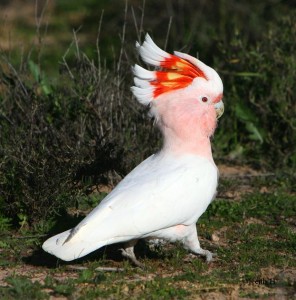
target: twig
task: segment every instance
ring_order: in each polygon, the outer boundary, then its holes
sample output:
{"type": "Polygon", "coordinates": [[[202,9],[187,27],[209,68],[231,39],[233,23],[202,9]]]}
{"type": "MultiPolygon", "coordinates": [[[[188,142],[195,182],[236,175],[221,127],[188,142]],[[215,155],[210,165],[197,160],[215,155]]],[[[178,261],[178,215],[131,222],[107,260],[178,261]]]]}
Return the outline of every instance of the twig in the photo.
{"type": "Polygon", "coordinates": [[[78,60],[80,60],[80,56],[79,43],[77,36],[77,32],[79,32],[82,27],[81,25],[77,30],[74,30],[73,28],[73,37],[76,48],[76,53],[78,60]]]}
{"type": "Polygon", "coordinates": [[[136,16],[135,15],[134,9],[135,8],[131,7],[132,15],[135,27],[137,38],[137,39],[140,43],[140,37],[139,30],[137,24],[136,16]]]}
{"type": "Polygon", "coordinates": [[[168,28],[165,41],[164,50],[166,50],[168,42],[170,31],[172,22],[172,18],[174,17],[170,16],[168,27],[168,28]]]}
{"type": "Polygon", "coordinates": [[[221,178],[238,178],[236,177],[242,178],[246,178],[250,177],[248,178],[255,177],[265,177],[274,176],[277,174],[273,173],[262,173],[258,174],[241,174],[225,175],[220,175],[221,178]]]}
{"type": "Polygon", "coordinates": [[[143,31],[144,16],[145,8],[145,0],[143,0],[142,11],[140,24],[140,28],[139,33],[140,31],[140,37],[139,42],[141,42],[141,34],[143,31]]]}
{"type": "Polygon", "coordinates": [[[195,289],[198,291],[210,291],[224,289],[235,289],[236,287],[236,285],[230,284],[221,284],[221,285],[206,287],[202,287],[195,289]]]}
{"type": "Polygon", "coordinates": [[[41,10],[39,13],[38,0],[36,0],[35,3],[35,17],[36,31],[36,35],[38,39],[38,65],[40,69],[41,65],[41,52],[44,45],[43,42],[43,37],[47,34],[48,26],[48,21],[46,22],[44,32],[42,37],[42,34],[40,32],[41,27],[44,17],[46,10],[48,6],[48,0],[45,1],[45,3],[41,9],[41,10]]]}
{"type": "Polygon", "coordinates": [[[18,74],[16,70],[12,65],[7,59],[8,58],[3,57],[3,58],[7,64],[10,69],[11,70],[12,70],[20,85],[21,86],[24,93],[28,98],[28,93],[26,88],[25,87],[18,74]]]}
{"type": "Polygon", "coordinates": [[[133,6],[131,7],[132,15],[135,27],[137,37],[137,41],[140,43],[141,43],[141,35],[143,31],[144,12],[145,8],[145,0],[143,0],[142,10],[140,22],[140,26],[138,28],[138,24],[137,20],[133,6]]]}
{"type": "Polygon", "coordinates": [[[94,270],[96,271],[111,272],[123,272],[124,270],[124,268],[112,267],[98,267],[94,270]]]}
{"type": "MultiPolygon", "coordinates": [[[[124,268],[112,267],[98,267],[94,269],[95,271],[106,272],[123,272],[124,270],[124,268]]],[[[88,270],[89,268],[81,266],[68,265],[67,268],[73,270],[88,270]]]]}
{"type": "Polygon", "coordinates": [[[21,239],[36,238],[45,237],[48,235],[46,234],[33,235],[25,236],[9,236],[5,234],[1,234],[3,235],[0,235],[1,237],[5,237],[11,239],[21,239]]]}
{"type": "Polygon", "coordinates": [[[86,270],[89,268],[81,266],[67,265],[67,269],[76,270],[86,270]]]}
{"type": "Polygon", "coordinates": [[[120,70],[122,59],[122,58],[124,50],[124,44],[126,32],[127,15],[128,7],[128,3],[126,0],[125,5],[125,9],[124,14],[125,12],[124,23],[122,29],[122,35],[120,39],[121,41],[121,47],[118,61],[117,65],[117,69],[118,75],[120,70]]]}
{"type": "Polygon", "coordinates": [[[67,56],[70,50],[70,49],[74,43],[73,39],[70,45],[66,51],[62,58],[63,62],[63,64],[66,68],[72,80],[75,78],[69,67],[69,66],[66,60],[66,56],[67,56]]]}
{"type": "Polygon", "coordinates": [[[102,25],[103,18],[104,14],[104,10],[102,10],[99,22],[99,25],[97,34],[96,45],[97,55],[98,65],[99,79],[101,79],[101,61],[100,48],[99,43],[100,45],[100,37],[102,25]]]}

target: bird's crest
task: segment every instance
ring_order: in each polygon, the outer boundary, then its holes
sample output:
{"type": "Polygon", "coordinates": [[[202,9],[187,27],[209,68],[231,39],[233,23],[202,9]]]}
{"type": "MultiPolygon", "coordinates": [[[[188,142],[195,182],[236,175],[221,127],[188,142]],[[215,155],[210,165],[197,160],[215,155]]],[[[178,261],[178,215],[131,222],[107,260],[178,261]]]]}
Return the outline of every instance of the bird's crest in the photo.
{"type": "Polygon", "coordinates": [[[135,43],[142,60],[148,64],[158,67],[156,71],[149,71],[137,65],[132,68],[135,76],[134,80],[135,86],[132,87],[132,91],[140,103],[147,105],[161,94],[171,91],[184,88],[190,85],[195,78],[200,77],[206,79],[208,79],[202,68],[204,64],[191,56],[175,51],[173,55],[166,52],[161,49],[156,45],[148,34],[147,34],[142,45],[135,43]]]}

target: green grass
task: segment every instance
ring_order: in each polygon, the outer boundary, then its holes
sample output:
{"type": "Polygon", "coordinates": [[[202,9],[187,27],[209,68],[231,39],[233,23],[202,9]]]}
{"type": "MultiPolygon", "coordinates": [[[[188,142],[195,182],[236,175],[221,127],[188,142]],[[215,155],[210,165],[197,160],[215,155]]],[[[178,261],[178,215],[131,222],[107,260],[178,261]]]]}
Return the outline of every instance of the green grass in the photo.
{"type": "MultiPolygon", "coordinates": [[[[15,299],[22,295],[22,299],[47,299],[51,296],[81,299],[148,299],[190,299],[197,295],[229,295],[236,292],[236,297],[265,298],[277,295],[279,289],[288,297],[292,295],[296,280],[295,276],[296,262],[295,258],[296,240],[295,228],[296,200],[293,184],[294,177],[275,176],[268,179],[251,179],[248,183],[253,191],[242,195],[240,200],[232,200],[220,198],[213,202],[198,223],[198,230],[202,246],[218,254],[213,263],[208,264],[201,258],[191,258],[181,245],[166,245],[152,251],[142,244],[135,250],[146,267],[145,271],[135,268],[120,257],[117,245],[103,249],[76,262],[65,263],[39,250],[45,237],[40,236],[51,227],[53,231],[58,231],[58,224],[68,221],[65,217],[50,222],[47,226],[36,227],[36,233],[29,232],[25,229],[17,233],[8,228],[1,240],[1,250],[0,267],[12,270],[1,284],[0,299],[15,299]],[[123,272],[102,272],[95,269],[103,266],[124,268],[123,272]],[[258,193],[259,187],[269,183],[268,192],[258,193]],[[219,236],[218,242],[212,239],[213,235],[219,236]]],[[[94,206],[96,201],[100,201],[102,197],[99,195],[81,199],[80,208],[86,210],[94,206]]],[[[221,189],[238,189],[242,183],[235,180],[222,180],[221,189]]]]}

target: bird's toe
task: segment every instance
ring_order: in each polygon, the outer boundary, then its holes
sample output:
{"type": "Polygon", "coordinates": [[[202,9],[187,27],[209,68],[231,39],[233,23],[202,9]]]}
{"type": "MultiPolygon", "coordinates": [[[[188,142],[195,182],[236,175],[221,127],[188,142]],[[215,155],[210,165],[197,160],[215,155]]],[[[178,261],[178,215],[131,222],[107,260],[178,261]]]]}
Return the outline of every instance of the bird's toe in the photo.
{"type": "Polygon", "coordinates": [[[127,251],[131,248],[125,249],[121,248],[120,250],[122,254],[122,256],[126,258],[136,266],[142,269],[146,268],[145,267],[142,263],[138,261],[133,251],[127,251]]]}

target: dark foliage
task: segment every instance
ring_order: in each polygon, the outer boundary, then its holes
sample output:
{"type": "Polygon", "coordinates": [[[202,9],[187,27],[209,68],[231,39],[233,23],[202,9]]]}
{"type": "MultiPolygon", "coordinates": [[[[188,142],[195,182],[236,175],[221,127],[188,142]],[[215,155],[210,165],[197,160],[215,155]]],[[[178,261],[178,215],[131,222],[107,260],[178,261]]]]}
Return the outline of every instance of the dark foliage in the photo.
{"type": "Polygon", "coordinates": [[[145,112],[140,109],[125,88],[122,75],[98,67],[84,55],[78,55],[74,67],[64,64],[62,68],[58,87],[50,87],[42,77],[37,65],[30,62],[31,70],[17,71],[3,58],[2,63],[1,88],[2,92],[1,107],[1,150],[0,183],[2,208],[7,216],[36,221],[47,216],[71,203],[73,205],[79,194],[91,192],[94,185],[102,183],[107,184],[125,174],[137,163],[154,148],[150,141],[155,134],[145,112]],[[32,71],[38,74],[37,83],[31,76],[32,71]]]}
{"type": "Polygon", "coordinates": [[[296,33],[296,28],[293,15],[281,18],[277,23],[268,26],[260,41],[253,44],[248,43],[244,40],[241,32],[237,32],[236,36],[227,44],[223,43],[219,46],[222,52],[218,55],[219,67],[224,78],[226,111],[226,117],[222,119],[221,124],[224,133],[218,132],[218,150],[224,147],[232,158],[243,158],[248,162],[268,168],[281,167],[293,167],[296,163],[295,147],[296,143],[296,101],[295,97],[296,93],[295,81],[296,75],[296,60],[295,56],[296,46],[296,41],[293,37],[296,33]],[[225,129],[234,128],[225,135],[225,129]]]}

